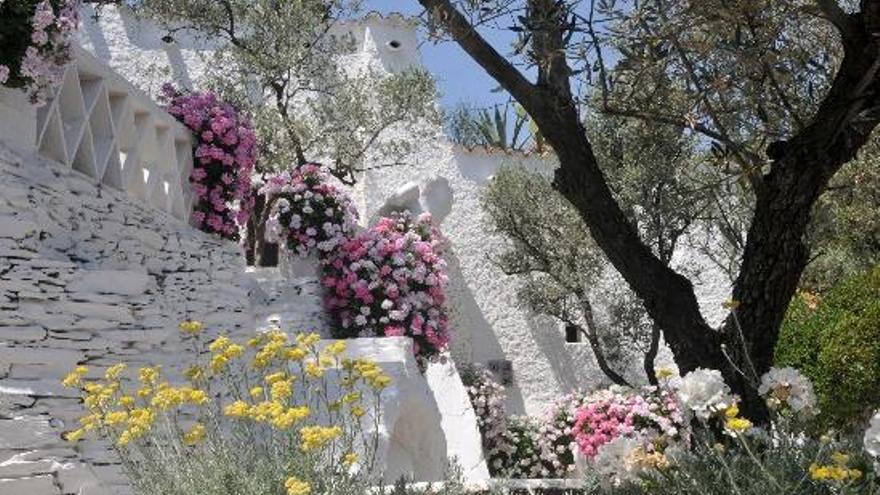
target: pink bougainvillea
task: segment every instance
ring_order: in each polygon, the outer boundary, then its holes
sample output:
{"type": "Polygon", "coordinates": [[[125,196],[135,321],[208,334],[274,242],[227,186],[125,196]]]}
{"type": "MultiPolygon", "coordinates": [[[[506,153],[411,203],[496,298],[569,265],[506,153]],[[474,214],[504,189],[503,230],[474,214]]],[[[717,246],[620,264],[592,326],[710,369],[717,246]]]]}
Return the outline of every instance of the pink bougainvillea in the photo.
{"type": "Polygon", "coordinates": [[[0,16],[3,20],[0,32],[0,84],[25,89],[33,105],[42,106],[51,94],[52,88],[60,82],[66,65],[70,60],[72,38],[79,26],[79,14],[80,2],[76,0],[44,0],[35,2],[30,0],[0,2],[0,16]]]}
{"type": "Polygon", "coordinates": [[[445,240],[434,225],[428,213],[415,218],[405,213],[381,219],[374,227],[346,241],[326,263],[323,284],[328,290],[325,301],[327,307],[337,320],[337,337],[409,336],[413,339],[414,351],[418,356],[430,356],[447,349],[450,339],[450,328],[444,304],[447,279],[442,251],[445,240]]]}
{"type": "Polygon", "coordinates": [[[583,405],[575,410],[574,438],[580,453],[589,459],[595,457],[601,447],[620,437],[629,438],[644,442],[645,449],[649,452],[674,442],[682,440],[686,432],[686,423],[675,392],[667,388],[646,387],[640,392],[625,392],[613,390],[603,390],[586,399],[583,405]]]}
{"type": "Polygon", "coordinates": [[[196,140],[193,169],[190,176],[191,187],[195,198],[193,206],[192,223],[205,232],[216,233],[228,239],[239,240],[239,227],[245,225],[255,200],[251,194],[251,175],[257,160],[257,142],[251,123],[231,105],[221,101],[211,92],[182,93],[168,83],[163,87],[163,93],[168,102],[168,111],[192,131],[196,140]]]}
{"type": "Polygon", "coordinates": [[[266,225],[266,240],[283,246],[302,257],[316,251],[322,259],[345,243],[354,232],[358,216],[356,208],[350,198],[343,190],[332,183],[331,176],[325,167],[315,164],[305,164],[269,177],[258,193],[265,194],[267,203],[270,207],[266,225]]]}

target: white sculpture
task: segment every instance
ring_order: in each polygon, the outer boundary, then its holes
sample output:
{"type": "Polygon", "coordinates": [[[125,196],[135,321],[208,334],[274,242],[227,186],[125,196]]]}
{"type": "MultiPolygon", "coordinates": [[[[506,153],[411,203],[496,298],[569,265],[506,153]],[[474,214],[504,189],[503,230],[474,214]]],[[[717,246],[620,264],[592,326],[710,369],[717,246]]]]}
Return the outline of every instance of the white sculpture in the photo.
{"type": "Polygon", "coordinates": [[[377,212],[380,217],[396,212],[407,211],[415,215],[427,212],[431,214],[436,224],[440,224],[446,216],[450,213],[454,199],[454,194],[448,180],[441,176],[431,176],[419,182],[410,182],[399,188],[390,196],[386,199],[385,203],[377,212]]]}

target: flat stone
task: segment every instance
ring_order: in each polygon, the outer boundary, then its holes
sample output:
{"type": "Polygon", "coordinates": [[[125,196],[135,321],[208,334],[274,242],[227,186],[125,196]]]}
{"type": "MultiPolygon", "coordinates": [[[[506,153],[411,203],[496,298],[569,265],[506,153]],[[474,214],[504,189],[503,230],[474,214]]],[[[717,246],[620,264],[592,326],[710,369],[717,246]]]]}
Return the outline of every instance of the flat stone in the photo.
{"type": "Polygon", "coordinates": [[[69,290],[73,292],[112,294],[131,296],[143,294],[153,280],[151,276],[143,272],[124,270],[101,270],[86,273],[68,286],[69,290]]]}
{"type": "Polygon", "coordinates": [[[8,479],[0,479],[0,493],[14,495],[20,494],[35,495],[60,495],[61,491],[54,483],[52,475],[42,475],[28,478],[8,479]]]}
{"type": "Polygon", "coordinates": [[[83,302],[66,302],[59,305],[59,312],[66,314],[71,314],[88,318],[95,318],[130,323],[134,322],[130,309],[125,306],[83,302]]]}
{"type": "MultiPolygon", "coordinates": [[[[32,449],[50,446],[65,442],[60,437],[60,433],[50,426],[47,417],[19,416],[12,419],[0,419],[0,444],[6,448],[17,449],[32,449]]],[[[0,493],[9,493],[4,491],[0,484],[0,493]]]]}
{"type": "Polygon", "coordinates": [[[2,216],[0,219],[0,237],[19,239],[22,239],[39,230],[39,227],[37,223],[29,220],[13,216],[2,216]]]}
{"type": "Polygon", "coordinates": [[[0,327],[0,341],[37,341],[42,340],[47,336],[47,332],[44,328],[37,326],[24,326],[22,327],[0,327]]]}

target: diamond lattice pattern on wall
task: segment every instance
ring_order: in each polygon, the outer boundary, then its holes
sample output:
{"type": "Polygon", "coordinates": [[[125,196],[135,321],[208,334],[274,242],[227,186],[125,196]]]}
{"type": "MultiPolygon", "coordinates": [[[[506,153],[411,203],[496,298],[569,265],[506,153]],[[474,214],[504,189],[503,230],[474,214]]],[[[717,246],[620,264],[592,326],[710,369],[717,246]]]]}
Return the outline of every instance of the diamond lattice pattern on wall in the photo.
{"type": "Polygon", "coordinates": [[[37,117],[37,146],[41,154],[66,165],[102,183],[119,189],[186,222],[192,202],[188,178],[192,168],[192,138],[188,129],[153,102],[149,97],[83,49],[75,49],[75,60],[66,69],[63,79],[51,101],[39,109],[37,117]]]}

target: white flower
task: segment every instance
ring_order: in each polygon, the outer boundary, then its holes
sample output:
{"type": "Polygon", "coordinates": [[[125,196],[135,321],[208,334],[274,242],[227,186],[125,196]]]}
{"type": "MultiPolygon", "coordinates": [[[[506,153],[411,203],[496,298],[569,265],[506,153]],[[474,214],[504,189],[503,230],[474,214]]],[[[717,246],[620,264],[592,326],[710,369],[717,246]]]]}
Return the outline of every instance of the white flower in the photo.
{"type": "Polygon", "coordinates": [[[802,373],[791,367],[772,368],[762,376],[758,392],[764,398],[771,409],[780,410],[788,408],[797,413],[807,415],[815,411],[816,399],[812,384],[802,373]]]}
{"type": "Polygon", "coordinates": [[[872,418],[870,422],[870,427],[866,430],[864,438],[864,449],[872,456],[880,458],[880,411],[877,411],[872,418]]]}
{"type": "Polygon", "coordinates": [[[735,403],[735,399],[719,371],[709,369],[699,368],[685,375],[682,379],[678,391],[679,398],[686,409],[690,410],[700,419],[707,420],[714,414],[726,409],[735,403]]]}
{"type": "Polygon", "coordinates": [[[642,445],[637,439],[623,437],[619,437],[601,446],[590,464],[603,482],[609,482],[614,486],[619,486],[628,481],[634,481],[637,474],[628,468],[631,464],[630,459],[635,451],[642,445]]]}

